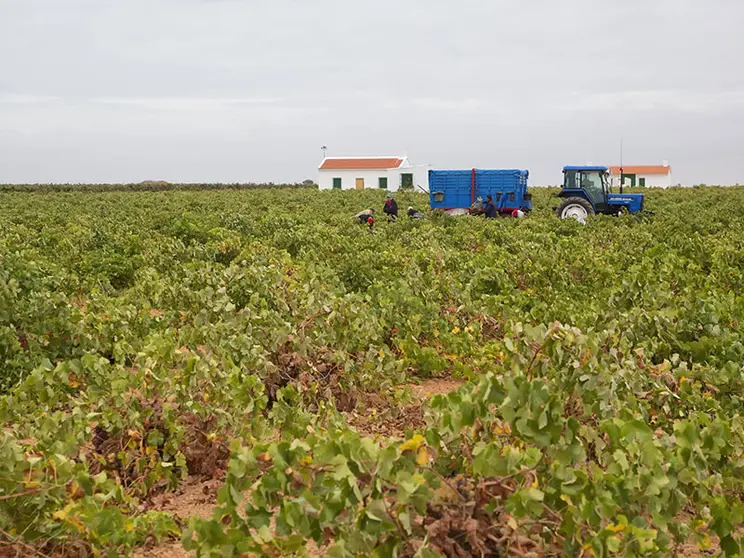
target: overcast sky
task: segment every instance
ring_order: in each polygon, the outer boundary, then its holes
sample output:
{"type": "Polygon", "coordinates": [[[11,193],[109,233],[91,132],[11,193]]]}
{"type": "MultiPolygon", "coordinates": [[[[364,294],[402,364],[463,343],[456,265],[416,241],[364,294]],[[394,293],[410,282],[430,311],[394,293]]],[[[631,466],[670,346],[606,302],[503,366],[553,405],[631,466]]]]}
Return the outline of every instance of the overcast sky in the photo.
{"type": "Polygon", "coordinates": [[[619,164],[621,137],[624,141],[624,164],[672,164],[674,183],[744,183],[744,2],[738,0],[169,0],[0,0],[0,182],[136,182],[149,179],[188,182],[296,181],[316,177],[323,144],[331,155],[408,155],[414,164],[431,164],[438,168],[527,168],[533,184],[556,184],[563,164],[619,164]]]}

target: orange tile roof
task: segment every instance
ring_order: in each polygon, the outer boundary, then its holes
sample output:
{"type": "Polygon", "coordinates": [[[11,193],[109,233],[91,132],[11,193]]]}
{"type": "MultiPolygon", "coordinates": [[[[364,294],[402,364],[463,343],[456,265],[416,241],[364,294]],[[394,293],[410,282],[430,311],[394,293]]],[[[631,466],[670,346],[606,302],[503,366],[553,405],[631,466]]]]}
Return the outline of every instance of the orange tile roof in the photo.
{"type": "MultiPolygon", "coordinates": [[[[627,166],[623,165],[622,170],[623,174],[647,175],[655,174],[668,175],[671,171],[671,167],[662,165],[639,165],[633,166],[629,165],[627,166]]],[[[616,175],[620,175],[620,166],[612,166],[610,169],[611,174],[616,175]]]]}
{"type": "Polygon", "coordinates": [[[398,168],[403,163],[403,159],[399,158],[330,158],[324,160],[320,168],[322,170],[328,170],[330,169],[337,170],[388,169],[398,168]]]}

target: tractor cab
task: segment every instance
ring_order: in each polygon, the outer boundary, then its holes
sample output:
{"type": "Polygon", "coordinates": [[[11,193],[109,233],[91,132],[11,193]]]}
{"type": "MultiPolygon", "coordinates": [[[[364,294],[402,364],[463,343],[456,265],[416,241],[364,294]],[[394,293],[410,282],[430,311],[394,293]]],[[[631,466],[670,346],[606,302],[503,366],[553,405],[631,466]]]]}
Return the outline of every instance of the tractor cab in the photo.
{"type": "Polygon", "coordinates": [[[562,189],[558,196],[564,200],[556,210],[557,215],[562,219],[573,218],[583,223],[589,215],[600,214],[616,215],[623,212],[636,213],[643,211],[644,201],[644,194],[623,194],[621,188],[621,194],[612,194],[609,179],[609,168],[602,166],[567,166],[563,168],[564,178],[562,189]]]}

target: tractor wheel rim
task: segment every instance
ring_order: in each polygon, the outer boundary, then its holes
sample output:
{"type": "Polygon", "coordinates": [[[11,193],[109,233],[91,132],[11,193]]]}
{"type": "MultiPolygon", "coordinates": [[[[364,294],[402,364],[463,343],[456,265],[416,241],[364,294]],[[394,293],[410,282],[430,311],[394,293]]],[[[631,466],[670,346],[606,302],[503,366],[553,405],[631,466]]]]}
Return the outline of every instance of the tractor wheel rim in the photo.
{"type": "Polygon", "coordinates": [[[571,218],[576,220],[583,224],[585,224],[587,216],[588,215],[586,209],[580,205],[576,204],[573,204],[566,207],[563,211],[562,218],[565,219],[571,218]]]}

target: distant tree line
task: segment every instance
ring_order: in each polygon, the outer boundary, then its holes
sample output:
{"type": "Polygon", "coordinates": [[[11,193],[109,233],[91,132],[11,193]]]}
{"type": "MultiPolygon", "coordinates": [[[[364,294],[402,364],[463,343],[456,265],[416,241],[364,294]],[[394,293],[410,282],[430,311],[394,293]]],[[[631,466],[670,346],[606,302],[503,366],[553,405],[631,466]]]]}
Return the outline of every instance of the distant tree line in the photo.
{"type": "Polygon", "coordinates": [[[171,183],[163,181],[146,181],[138,183],[124,184],[74,184],[70,183],[58,184],[0,184],[0,192],[18,192],[41,193],[66,192],[88,192],[95,193],[99,192],[178,191],[227,190],[267,189],[292,188],[317,188],[317,184],[309,179],[299,183],[171,183]]]}

